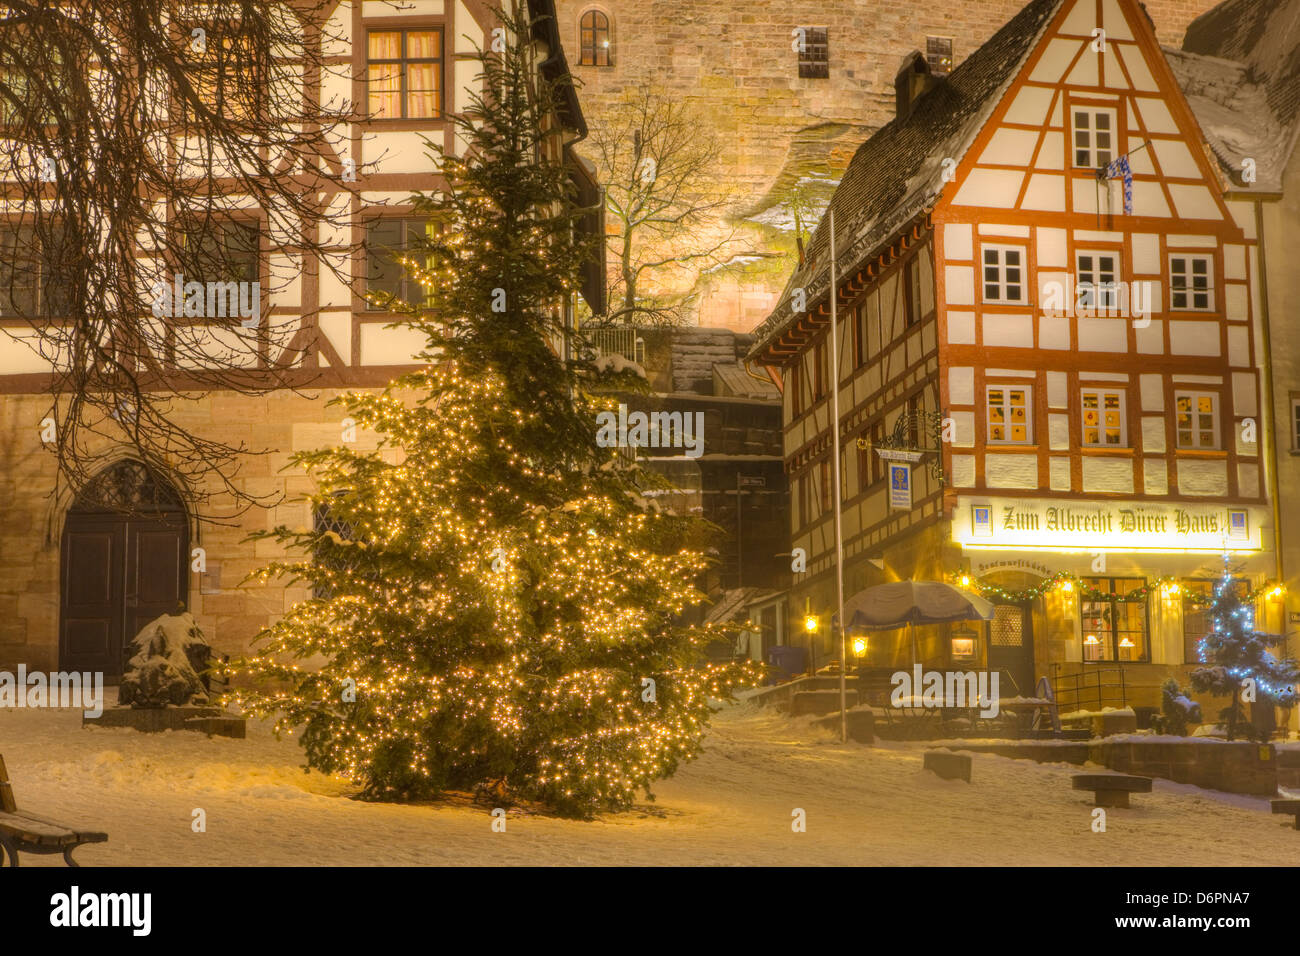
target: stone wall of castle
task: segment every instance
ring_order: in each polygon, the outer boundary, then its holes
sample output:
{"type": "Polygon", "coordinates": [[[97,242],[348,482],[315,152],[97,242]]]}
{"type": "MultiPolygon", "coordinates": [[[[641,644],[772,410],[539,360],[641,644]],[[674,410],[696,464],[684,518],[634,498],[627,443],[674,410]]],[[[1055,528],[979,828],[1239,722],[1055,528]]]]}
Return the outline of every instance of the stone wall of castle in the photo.
{"type": "MultiPolygon", "coordinates": [[[[742,186],[744,198],[735,211],[738,216],[762,216],[802,177],[837,179],[859,144],[894,116],[894,76],[903,58],[915,49],[925,50],[928,36],[952,38],[956,66],[1024,7],[1022,0],[966,0],[934,8],[896,0],[807,0],[797,5],[769,0],[557,0],[557,13],[571,69],[582,85],[580,95],[589,124],[598,127],[603,113],[627,88],[645,84],[663,88],[691,107],[726,144],[723,177],[742,186]],[[580,18],[586,10],[604,11],[611,23],[612,67],[581,66],[580,18]],[[829,78],[800,78],[792,31],[799,27],[826,27],[829,53],[829,78]]],[[[728,278],[703,288],[697,324],[748,331],[769,313],[790,269],[743,281],[728,278]]],[[[1178,48],[1190,20],[1217,4],[1212,0],[1151,0],[1146,5],[1162,44],[1178,48]]]]}

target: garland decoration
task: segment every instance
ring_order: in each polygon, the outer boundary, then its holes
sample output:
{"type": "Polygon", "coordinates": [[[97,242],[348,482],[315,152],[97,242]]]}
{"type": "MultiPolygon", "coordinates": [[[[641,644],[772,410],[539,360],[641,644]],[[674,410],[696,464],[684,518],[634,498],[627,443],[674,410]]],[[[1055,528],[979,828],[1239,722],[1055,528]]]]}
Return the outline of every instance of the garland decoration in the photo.
{"type": "MultiPolygon", "coordinates": [[[[1064,571],[1057,571],[1038,584],[1019,589],[1005,588],[988,582],[977,576],[966,573],[957,574],[954,581],[958,586],[975,591],[985,598],[1002,603],[1020,603],[1037,599],[1049,593],[1074,594],[1081,600],[1094,602],[1111,601],[1142,603],[1154,592],[1170,597],[1182,596],[1184,607],[1196,610],[1209,608],[1213,602],[1213,594],[1200,595],[1184,589],[1178,577],[1163,576],[1126,592],[1106,591],[1086,583],[1083,577],[1064,571]]],[[[1245,603],[1253,603],[1264,597],[1275,599],[1285,594],[1285,586],[1272,582],[1267,582],[1247,592],[1242,599],[1245,603]]]]}

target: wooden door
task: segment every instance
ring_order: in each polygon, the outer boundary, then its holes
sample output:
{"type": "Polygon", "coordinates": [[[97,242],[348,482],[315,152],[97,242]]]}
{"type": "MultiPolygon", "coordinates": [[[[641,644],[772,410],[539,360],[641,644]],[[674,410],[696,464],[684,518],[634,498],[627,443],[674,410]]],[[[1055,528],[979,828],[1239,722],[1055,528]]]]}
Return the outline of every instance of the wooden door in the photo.
{"type": "Polygon", "coordinates": [[[118,675],[122,673],[124,591],[123,586],[123,556],[124,524],[119,521],[96,521],[91,516],[70,516],[63,538],[61,570],[62,591],[59,666],[64,671],[87,671],[118,675]]]}
{"type": "Polygon", "coordinates": [[[124,640],[128,642],[150,621],[164,614],[175,614],[187,605],[187,530],[182,516],[170,515],[153,520],[130,520],[125,524],[124,640]]]}
{"type": "Polygon", "coordinates": [[[60,669],[102,672],[108,679],[122,676],[130,642],[144,625],[161,615],[183,611],[188,603],[188,520],[175,490],[154,478],[142,465],[128,461],[99,476],[67,516],[61,545],[60,669]]]}
{"type": "Polygon", "coordinates": [[[995,671],[1002,671],[1014,680],[1016,687],[1012,688],[1003,686],[999,688],[1001,697],[1021,696],[1032,697],[1035,691],[1032,623],[1031,607],[1027,604],[999,604],[994,607],[995,615],[989,625],[989,669],[995,671]]]}

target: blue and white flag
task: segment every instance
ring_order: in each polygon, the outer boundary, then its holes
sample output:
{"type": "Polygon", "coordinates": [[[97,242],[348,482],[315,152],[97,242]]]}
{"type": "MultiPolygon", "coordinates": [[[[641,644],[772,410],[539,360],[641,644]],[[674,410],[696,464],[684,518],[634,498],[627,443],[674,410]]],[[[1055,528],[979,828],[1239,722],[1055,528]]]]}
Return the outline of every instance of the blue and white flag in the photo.
{"type": "Polygon", "coordinates": [[[1118,157],[1108,165],[1105,172],[1105,179],[1109,180],[1118,177],[1122,177],[1124,190],[1124,215],[1131,215],[1133,208],[1133,176],[1128,155],[1118,157]]]}

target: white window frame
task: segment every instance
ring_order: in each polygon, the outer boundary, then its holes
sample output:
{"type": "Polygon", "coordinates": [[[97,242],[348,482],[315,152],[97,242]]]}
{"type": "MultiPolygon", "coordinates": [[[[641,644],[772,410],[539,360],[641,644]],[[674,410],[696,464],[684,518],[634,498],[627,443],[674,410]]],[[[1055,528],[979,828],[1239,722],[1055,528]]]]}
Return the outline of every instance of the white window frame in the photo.
{"type": "Polygon", "coordinates": [[[989,303],[1021,305],[1028,304],[1028,264],[1027,247],[1013,244],[985,243],[981,245],[979,269],[979,278],[982,302],[989,303]],[[1015,298],[1007,297],[1008,288],[1013,285],[1019,287],[1019,296],[1015,298]],[[1014,252],[1018,255],[1018,264],[1014,266],[1009,265],[1007,253],[1014,252]],[[1019,269],[1019,282],[1010,281],[1009,274],[1011,269],[1019,269]],[[988,288],[991,284],[997,286],[997,297],[988,296],[988,288]],[[991,268],[996,269],[996,277],[991,283],[986,272],[991,268]],[[995,262],[990,263],[987,256],[991,252],[995,254],[995,262]]]}
{"type": "Polygon", "coordinates": [[[1070,145],[1073,167],[1096,170],[1106,167],[1120,155],[1119,142],[1118,109],[1111,107],[1099,107],[1088,105],[1074,105],[1070,107],[1071,116],[1070,129],[1070,145]],[[1104,115],[1109,119],[1109,130],[1100,130],[1097,118],[1104,115]],[[1101,133],[1109,134],[1110,142],[1109,146],[1099,146],[1097,140],[1101,133]],[[1081,151],[1086,153],[1087,162],[1083,163],[1078,160],[1081,151]],[[1084,134],[1086,141],[1085,145],[1080,145],[1080,133],[1084,134]],[[1083,126],[1079,122],[1081,117],[1087,121],[1083,126]]]}
{"type": "Polygon", "coordinates": [[[1175,448],[1183,450],[1221,450],[1222,441],[1219,418],[1221,397],[1219,393],[1214,391],[1180,390],[1174,392],[1175,436],[1175,448]],[[1212,402],[1212,429],[1213,444],[1201,444],[1200,435],[1202,430],[1194,418],[1200,414],[1195,408],[1198,398],[1209,397],[1212,402]],[[1190,444],[1183,444],[1178,423],[1179,403],[1182,398],[1191,398],[1193,405],[1191,413],[1194,417],[1190,444]]]}
{"type": "Polygon", "coordinates": [[[1169,291],[1170,311],[1209,312],[1215,309],[1214,281],[1215,277],[1215,256],[1211,253],[1170,252],[1168,257],[1169,269],[1169,291]],[[1198,260],[1206,264],[1206,287],[1202,290],[1195,289],[1195,285],[1185,286],[1180,290],[1175,287],[1175,263],[1180,260],[1185,263],[1181,274],[1188,279],[1195,274],[1189,271],[1198,260]],[[1196,304],[1196,296],[1204,293],[1207,303],[1203,306],[1196,304]],[[1188,297],[1182,306],[1177,304],[1179,294],[1188,297]]]}
{"type": "Polygon", "coordinates": [[[986,443],[990,445],[1035,445],[1035,437],[1033,423],[1034,383],[1030,382],[985,384],[985,413],[986,443]],[[990,399],[994,391],[1002,394],[1002,407],[1007,410],[1011,409],[1010,392],[1018,390],[1025,392],[1025,439],[1019,440],[1009,437],[1013,424],[1009,419],[1009,413],[1005,422],[993,422],[993,404],[990,399]],[[993,428],[999,425],[1005,426],[1007,438],[998,439],[993,437],[993,428]]]}
{"type": "Polygon", "coordinates": [[[1121,304],[1120,291],[1122,265],[1119,250],[1075,250],[1076,290],[1079,308],[1087,311],[1105,314],[1118,313],[1121,304]],[[1093,264],[1086,274],[1095,277],[1110,275],[1110,281],[1104,282],[1093,279],[1084,282],[1085,271],[1082,261],[1084,257],[1092,257],[1093,264]],[[1107,272],[1101,269],[1100,257],[1113,258],[1113,268],[1107,272]]]}
{"type": "Polygon", "coordinates": [[[1128,449],[1126,390],[1121,387],[1099,386],[1081,387],[1080,420],[1080,435],[1083,447],[1128,449]],[[1105,441],[1105,434],[1108,427],[1105,421],[1105,400],[1108,395],[1118,397],[1119,442],[1115,444],[1105,441]],[[1095,396],[1097,400],[1098,421],[1097,425],[1089,425],[1086,420],[1087,407],[1086,402],[1089,395],[1095,396]],[[1088,441],[1088,429],[1096,429],[1098,441],[1088,441]]]}

